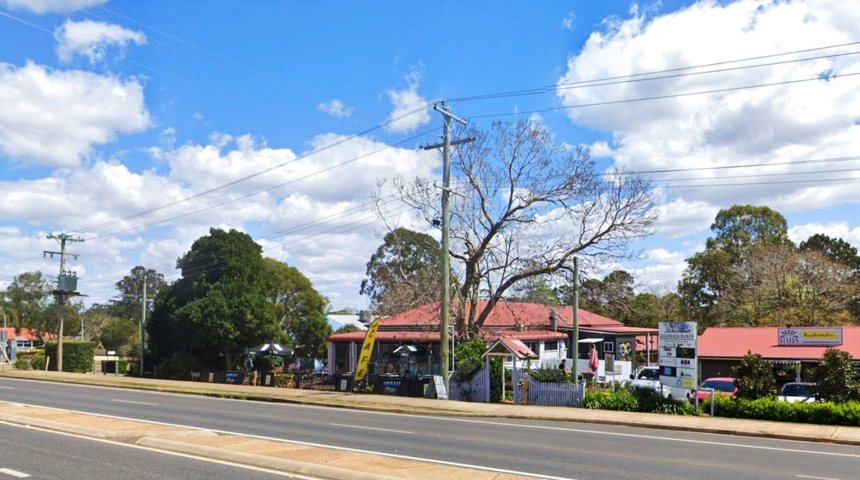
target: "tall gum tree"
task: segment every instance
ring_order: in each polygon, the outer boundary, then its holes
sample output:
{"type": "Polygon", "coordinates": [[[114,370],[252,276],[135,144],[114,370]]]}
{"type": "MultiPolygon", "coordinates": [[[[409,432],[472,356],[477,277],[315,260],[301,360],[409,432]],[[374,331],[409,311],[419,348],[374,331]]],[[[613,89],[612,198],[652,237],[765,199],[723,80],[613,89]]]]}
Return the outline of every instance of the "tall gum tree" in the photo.
{"type": "MultiPolygon", "coordinates": [[[[529,122],[510,123],[496,122],[487,131],[469,127],[459,134],[476,138],[474,142],[456,146],[452,155],[451,255],[459,277],[457,293],[459,301],[453,302],[458,331],[470,335],[478,331],[494,307],[511,287],[527,279],[570,270],[575,256],[587,262],[615,260],[631,255],[627,248],[630,241],[649,234],[655,218],[650,182],[643,177],[619,172],[600,173],[584,147],[572,148],[557,142],[542,126],[529,122]],[[478,309],[479,299],[488,300],[483,308],[478,309]]],[[[393,194],[431,225],[437,225],[441,217],[440,190],[427,178],[397,179],[392,182],[393,194]]],[[[384,218],[386,209],[379,208],[384,218]]]]}

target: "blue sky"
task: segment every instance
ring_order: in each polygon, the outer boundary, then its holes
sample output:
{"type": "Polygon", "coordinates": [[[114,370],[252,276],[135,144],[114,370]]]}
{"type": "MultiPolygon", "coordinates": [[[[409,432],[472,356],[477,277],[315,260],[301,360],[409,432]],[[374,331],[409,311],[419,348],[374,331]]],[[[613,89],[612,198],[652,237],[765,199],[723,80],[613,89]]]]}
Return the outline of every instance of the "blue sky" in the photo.
{"type": "MultiPolygon", "coordinates": [[[[860,18],[858,10],[839,0],[633,3],[628,1],[460,2],[367,2],[0,0],[0,125],[0,288],[22,271],[38,269],[51,274],[58,267],[40,254],[55,247],[44,235],[59,231],[79,232],[89,240],[74,247],[82,256],[73,264],[91,301],[104,301],[114,294],[112,284],[137,263],[155,267],[175,279],[171,264],[210,226],[240,228],[261,240],[267,254],[301,268],[336,307],[365,307],[357,289],[383,228],[363,206],[379,178],[437,174],[438,154],[414,149],[436,137],[437,115],[414,115],[308,158],[295,157],[338,141],[428,101],[547,86],[764,56],[769,58],[721,65],[734,70],[575,89],[549,89],[545,94],[451,103],[457,113],[465,118],[665,95],[669,99],[556,110],[520,118],[542,123],[561,143],[588,145],[601,166],[640,171],[755,165],[761,166],[654,174],[661,217],[654,236],[630,246],[644,254],[639,261],[604,267],[632,269],[643,290],[672,288],[690,255],[701,248],[716,211],[736,203],[766,204],[785,214],[796,242],[820,231],[860,245],[855,188],[860,161],[833,159],[860,155],[858,125],[860,54],[860,18]],[[154,213],[112,222],[270,168],[250,181],[154,213]],[[384,150],[357,163],[305,178],[309,174],[375,150],[384,150]],[[225,202],[269,187],[272,191],[241,201],[225,202]],[[834,78],[806,81],[831,70],[834,78]],[[673,95],[715,90],[720,92],[677,97],[673,95]],[[291,227],[294,233],[266,238],[291,227]],[[724,89],[766,84],[771,87],[724,89]]],[[[705,66],[685,73],[717,69],[705,66]]]]}

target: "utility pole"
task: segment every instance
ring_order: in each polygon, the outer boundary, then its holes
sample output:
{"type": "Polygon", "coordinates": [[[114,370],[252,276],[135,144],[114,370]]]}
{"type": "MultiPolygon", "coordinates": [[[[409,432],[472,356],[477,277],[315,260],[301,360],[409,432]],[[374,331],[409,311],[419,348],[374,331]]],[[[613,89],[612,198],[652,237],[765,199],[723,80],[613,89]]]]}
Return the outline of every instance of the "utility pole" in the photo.
{"type": "Polygon", "coordinates": [[[579,317],[578,313],[579,307],[579,291],[580,287],[579,276],[578,258],[574,256],[573,285],[574,290],[573,303],[573,327],[572,350],[573,356],[572,377],[575,384],[578,385],[579,381],[579,369],[578,365],[579,353],[579,317]]]}
{"type": "Polygon", "coordinates": [[[139,373],[142,378],[144,374],[144,352],[145,348],[144,327],[146,320],[147,298],[146,270],[144,266],[143,275],[142,298],[142,306],[140,328],[140,356],[139,373]]]}
{"type": "Polygon", "coordinates": [[[468,143],[474,140],[473,138],[451,140],[452,126],[452,119],[466,126],[467,121],[454,115],[451,110],[445,103],[434,104],[434,109],[443,115],[443,140],[442,144],[436,144],[422,147],[426,150],[435,149],[442,147],[443,153],[442,222],[442,264],[441,268],[442,282],[440,322],[440,348],[441,372],[444,384],[447,392],[449,385],[449,335],[450,313],[450,256],[449,252],[450,244],[449,238],[450,224],[450,207],[449,203],[451,166],[451,147],[457,145],[468,143]]]}
{"type": "Polygon", "coordinates": [[[63,364],[64,305],[68,297],[81,295],[77,291],[77,278],[75,272],[67,272],[65,268],[65,261],[66,255],[72,255],[76,260],[79,254],[69,253],[66,252],[67,243],[82,242],[82,238],[62,233],[57,235],[49,234],[47,238],[57,240],[60,244],[60,251],[43,251],[43,256],[50,255],[51,259],[55,255],[60,255],[60,271],[57,281],[57,288],[53,291],[58,307],[58,318],[59,322],[57,356],[57,371],[61,373],[63,364]]]}

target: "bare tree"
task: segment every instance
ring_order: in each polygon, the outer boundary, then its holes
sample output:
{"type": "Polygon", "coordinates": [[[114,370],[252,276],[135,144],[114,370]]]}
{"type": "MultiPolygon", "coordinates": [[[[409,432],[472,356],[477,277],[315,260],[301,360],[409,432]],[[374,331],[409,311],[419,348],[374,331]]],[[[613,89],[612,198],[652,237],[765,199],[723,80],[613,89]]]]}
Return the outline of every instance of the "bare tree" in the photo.
{"type": "MultiPolygon", "coordinates": [[[[451,208],[451,254],[460,276],[455,313],[458,331],[467,335],[480,329],[489,314],[508,289],[524,279],[570,270],[574,255],[593,262],[630,256],[626,248],[629,241],[649,234],[655,218],[650,182],[642,177],[620,173],[604,176],[598,172],[586,149],[581,147],[570,149],[556,142],[546,130],[534,124],[497,122],[487,132],[472,128],[463,133],[476,138],[474,142],[460,146],[452,157],[453,198],[451,208]],[[487,299],[484,309],[478,309],[478,299],[487,299]]],[[[437,224],[441,214],[439,191],[428,178],[409,180],[398,178],[393,183],[394,194],[402,202],[412,207],[429,223],[437,224]]]]}

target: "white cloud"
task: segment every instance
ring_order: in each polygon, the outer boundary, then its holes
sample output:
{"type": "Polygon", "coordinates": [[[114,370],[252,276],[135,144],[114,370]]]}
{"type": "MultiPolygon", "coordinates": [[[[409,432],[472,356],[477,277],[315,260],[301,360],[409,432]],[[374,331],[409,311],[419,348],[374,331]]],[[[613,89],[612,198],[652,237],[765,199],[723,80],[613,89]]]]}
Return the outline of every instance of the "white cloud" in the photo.
{"type": "Polygon", "coordinates": [[[599,141],[592,143],[589,147],[589,151],[592,158],[612,158],[615,154],[614,150],[612,149],[606,141],[599,141]]]}
{"type": "Polygon", "coordinates": [[[142,45],[146,43],[146,37],[143,33],[127,29],[118,25],[88,20],[77,22],[69,20],[55,30],[54,36],[58,42],[57,51],[60,62],[70,62],[77,56],[84,56],[93,64],[103,61],[112,47],[117,49],[121,58],[125,48],[128,44],[142,45]]]}
{"type": "Polygon", "coordinates": [[[0,4],[12,9],[26,9],[38,14],[51,13],[65,13],[85,8],[97,6],[106,3],[108,0],[0,0],[0,4]]]}
{"type": "Polygon", "coordinates": [[[574,11],[570,11],[565,17],[562,21],[561,28],[568,30],[574,30],[576,26],[576,15],[574,11]]]}
{"type": "Polygon", "coordinates": [[[342,118],[352,116],[353,108],[344,106],[346,105],[339,99],[334,99],[327,103],[322,102],[318,105],[317,109],[334,117],[342,118]]]}
{"type": "Polygon", "coordinates": [[[628,270],[634,277],[639,285],[646,290],[664,287],[669,284],[674,284],[681,277],[682,273],[686,267],[685,255],[680,252],[673,252],[660,248],[644,251],[642,262],[643,266],[636,268],[632,268],[628,270]]]}
{"type": "Polygon", "coordinates": [[[67,167],[77,165],[82,157],[90,153],[93,146],[111,142],[119,133],[132,133],[144,130],[150,125],[150,116],[144,104],[143,86],[134,79],[123,80],[116,77],[75,70],[67,71],[52,70],[43,66],[30,63],[21,68],[0,63],[0,152],[21,162],[67,167]]]}
{"type": "MultiPolygon", "coordinates": [[[[854,55],[697,75],[680,75],[658,80],[647,80],[584,88],[565,88],[569,82],[663,70],[852,42],[860,37],[860,10],[842,0],[814,0],[803,2],[773,2],[769,0],[742,0],[730,3],[706,1],[663,15],[632,8],[629,18],[607,18],[601,31],[593,32],[581,50],[568,58],[566,73],[559,79],[559,97],[565,106],[589,104],[815,78],[827,71],[837,76],[816,81],[656,100],[567,109],[574,122],[612,135],[616,166],[638,171],[751,164],[765,165],[779,162],[855,155],[860,149],[860,126],[857,121],[860,108],[860,91],[856,78],[838,75],[860,71],[860,57],[854,55]]],[[[692,188],[671,188],[672,195],[689,203],[700,202],[721,207],[739,203],[767,204],[782,211],[802,210],[858,201],[855,181],[860,180],[856,172],[839,175],[849,182],[760,184],[764,182],[803,180],[833,177],[808,174],[828,167],[822,164],[654,174],[658,185],[692,185],[692,188]],[[771,177],[766,175],[796,172],[806,175],[771,177]],[[757,174],[766,176],[737,178],[757,174]]],[[[686,73],[845,52],[845,47],[694,70],[686,73]]]]}
{"type": "Polygon", "coordinates": [[[414,70],[405,76],[407,87],[401,90],[388,90],[387,94],[393,105],[394,109],[389,116],[388,120],[393,123],[387,124],[386,130],[397,133],[407,133],[413,131],[422,125],[429,123],[431,119],[430,110],[426,109],[416,112],[414,112],[429,103],[418,92],[422,78],[422,74],[418,70],[414,70]]]}
{"type": "MultiPolygon", "coordinates": [[[[377,189],[377,178],[390,178],[395,175],[432,177],[439,153],[395,148],[369,138],[358,138],[337,144],[348,137],[323,133],[307,142],[312,150],[329,145],[336,146],[302,158],[289,148],[273,148],[247,135],[213,135],[210,143],[173,145],[175,132],[168,128],[163,134],[172,139],[154,148],[160,168],[135,172],[119,162],[98,160],[75,169],[59,169],[44,178],[0,182],[0,217],[10,224],[32,229],[78,231],[186,198],[198,192],[265,170],[271,171],[254,179],[147,215],[131,218],[82,234],[89,239],[81,249],[81,287],[94,296],[87,302],[104,300],[115,294],[112,285],[134,265],[143,264],[176,278],[175,260],[212,227],[240,229],[259,239],[266,255],[291,263],[307,275],[321,292],[340,292],[341,298],[360,303],[343,306],[365,307],[356,294],[367,260],[381,241],[374,233],[384,228],[370,204],[370,194],[377,189]],[[120,235],[93,239],[94,235],[116,233],[120,235]],[[146,230],[135,229],[151,223],[146,230]]],[[[41,269],[50,272],[57,266],[31,254],[37,246],[31,239],[0,235],[0,279],[8,279],[24,270],[41,269]]],[[[9,234],[21,231],[10,227],[9,234]]]]}
{"type": "Polygon", "coordinates": [[[860,247],[860,227],[856,227],[852,228],[847,222],[830,222],[825,224],[817,223],[811,223],[793,226],[789,228],[788,234],[790,239],[797,244],[799,244],[815,234],[823,234],[833,238],[840,238],[845,241],[850,243],[856,247],[860,247]]]}
{"type": "Polygon", "coordinates": [[[658,220],[655,226],[655,230],[658,235],[670,238],[683,237],[696,234],[709,228],[720,208],[701,201],[686,201],[682,199],[677,199],[671,202],[660,205],[656,208],[658,215],[658,220]]]}

